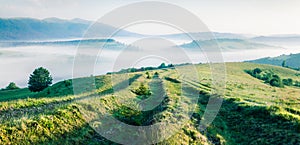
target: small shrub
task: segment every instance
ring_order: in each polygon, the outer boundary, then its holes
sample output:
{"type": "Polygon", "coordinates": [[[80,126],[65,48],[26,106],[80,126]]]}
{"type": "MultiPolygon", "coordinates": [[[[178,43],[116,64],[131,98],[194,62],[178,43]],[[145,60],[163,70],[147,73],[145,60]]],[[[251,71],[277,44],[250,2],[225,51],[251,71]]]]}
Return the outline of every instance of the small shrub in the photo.
{"type": "Polygon", "coordinates": [[[159,73],[157,72],[155,72],[153,76],[155,78],[159,77],[159,73]]]}
{"type": "Polygon", "coordinates": [[[151,79],[150,73],[148,72],[146,72],[146,77],[147,79],[151,79]]]}
{"type": "Polygon", "coordinates": [[[141,83],[139,87],[136,89],[132,91],[132,92],[136,94],[136,95],[145,96],[151,95],[151,92],[149,88],[147,87],[142,83],[141,83]]]}
{"type": "Polygon", "coordinates": [[[72,81],[70,80],[64,80],[64,83],[66,87],[71,86],[72,85],[72,81]]]}
{"type": "Polygon", "coordinates": [[[19,89],[19,88],[14,82],[10,82],[9,85],[4,89],[7,90],[12,90],[19,89]]]}

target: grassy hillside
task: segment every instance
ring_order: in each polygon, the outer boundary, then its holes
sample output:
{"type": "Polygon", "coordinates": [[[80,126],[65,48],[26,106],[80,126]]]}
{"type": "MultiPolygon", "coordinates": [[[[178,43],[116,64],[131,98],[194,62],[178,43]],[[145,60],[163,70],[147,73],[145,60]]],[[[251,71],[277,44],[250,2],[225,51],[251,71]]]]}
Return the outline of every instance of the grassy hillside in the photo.
{"type": "Polygon", "coordinates": [[[252,62],[262,64],[268,64],[280,66],[281,66],[284,60],[286,63],[285,65],[288,67],[296,69],[299,69],[300,67],[300,54],[291,54],[289,55],[283,55],[276,57],[271,57],[263,58],[251,61],[249,62],[252,62]]]}
{"type": "MultiPolygon", "coordinates": [[[[84,91],[80,94],[73,95],[72,80],[66,80],[53,85],[39,93],[31,93],[26,89],[11,91],[0,91],[0,144],[111,144],[114,143],[97,134],[93,128],[97,129],[97,125],[106,123],[99,120],[107,111],[119,120],[128,124],[140,126],[145,126],[165,121],[172,123],[180,122],[179,119],[188,119],[180,126],[174,126],[174,128],[179,127],[179,131],[159,144],[296,144],[300,142],[300,108],[300,88],[287,86],[283,88],[273,87],[247,74],[244,70],[252,70],[256,68],[271,71],[283,78],[291,78],[300,82],[299,72],[285,68],[267,65],[261,65],[249,63],[226,63],[227,78],[223,104],[218,115],[214,121],[204,132],[197,129],[204,113],[212,88],[209,66],[205,64],[195,65],[200,77],[199,81],[193,76],[179,77],[174,69],[165,69],[149,71],[150,78],[143,72],[129,73],[129,85],[123,85],[123,81],[111,83],[111,75],[95,76],[95,89],[91,89],[86,83],[88,78],[80,78],[76,79],[84,91]],[[165,96],[159,105],[148,111],[138,111],[136,102],[142,102],[150,96],[133,93],[142,83],[149,89],[154,97],[159,96],[164,92],[165,96]],[[192,100],[191,96],[194,92],[199,93],[198,103],[191,118],[182,112],[186,112],[191,109],[189,105],[192,100]],[[181,91],[181,86],[187,88],[190,92],[181,91]],[[90,124],[86,123],[85,119],[90,120],[90,124]],[[96,113],[103,113],[99,117],[96,113]]],[[[117,136],[131,139],[135,135],[128,132],[128,136],[117,136]]],[[[189,71],[190,66],[178,66],[184,70],[189,71]]],[[[117,76],[123,74],[113,74],[117,76]]]]}

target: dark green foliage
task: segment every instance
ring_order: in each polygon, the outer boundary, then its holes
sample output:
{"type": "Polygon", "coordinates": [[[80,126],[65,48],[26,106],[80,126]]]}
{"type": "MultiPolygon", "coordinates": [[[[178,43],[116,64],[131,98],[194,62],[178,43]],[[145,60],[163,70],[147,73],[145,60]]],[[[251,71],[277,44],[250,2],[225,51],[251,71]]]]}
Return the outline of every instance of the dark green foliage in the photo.
{"type": "Polygon", "coordinates": [[[263,71],[259,68],[255,68],[254,70],[245,70],[245,72],[258,79],[263,80],[265,81],[263,82],[270,84],[271,86],[278,87],[284,87],[284,84],[280,77],[281,76],[279,76],[275,74],[271,71],[263,71]]]}
{"type": "Polygon", "coordinates": [[[286,61],[284,60],[282,63],[282,67],[288,67],[286,65],[286,61]]]}
{"type": "Polygon", "coordinates": [[[14,82],[10,82],[9,85],[4,89],[7,90],[12,90],[19,89],[19,88],[14,82]]]}
{"type": "Polygon", "coordinates": [[[153,76],[153,78],[155,78],[159,77],[159,76],[158,72],[155,72],[153,76]]]}
{"type": "Polygon", "coordinates": [[[150,73],[148,72],[146,72],[147,77],[146,75],[146,77],[147,79],[151,79],[150,73]]]}
{"type": "Polygon", "coordinates": [[[71,86],[72,85],[72,81],[70,80],[64,80],[64,83],[66,87],[71,86]]]}
{"type": "Polygon", "coordinates": [[[178,80],[173,78],[167,77],[165,77],[166,80],[174,83],[182,83],[178,80]]]}
{"type": "Polygon", "coordinates": [[[169,64],[168,67],[170,67],[170,68],[175,66],[173,64],[169,64]]]}
{"type": "Polygon", "coordinates": [[[151,92],[149,88],[144,85],[144,83],[141,83],[139,87],[136,89],[132,91],[132,92],[136,94],[136,95],[145,96],[151,95],[151,92]]]}
{"type": "Polygon", "coordinates": [[[288,86],[292,86],[293,84],[293,80],[290,78],[286,79],[283,79],[282,81],[284,85],[288,86]]]}
{"type": "Polygon", "coordinates": [[[253,74],[252,72],[253,76],[254,76],[259,79],[263,78],[262,77],[261,75],[262,71],[260,68],[256,68],[253,70],[253,74]]]}
{"type": "MultiPolygon", "coordinates": [[[[160,66],[156,67],[147,67],[135,68],[131,68],[123,69],[117,72],[110,72],[106,73],[109,75],[110,74],[117,74],[128,73],[139,72],[144,71],[148,71],[160,69],[167,68],[174,68],[174,65],[172,64],[167,65],[164,63],[163,62],[160,66]]],[[[179,64],[175,66],[180,66],[189,65],[189,63],[184,63],[186,64],[179,64]]]]}
{"type": "Polygon", "coordinates": [[[49,88],[48,90],[47,88],[47,94],[49,95],[51,93],[49,88]]]}
{"type": "Polygon", "coordinates": [[[166,68],[167,67],[165,63],[160,63],[162,64],[158,67],[159,69],[166,68]]]}
{"type": "Polygon", "coordinates": [[[263,71],[259,68],[256,68],[253,70],[253,74],[259,74],[263,71]]]}
{"type": "Polygon", "coordinates": [[[35,69],[33,73],[30,76],[28,84],[29,85],[28,87],[30,91],[35,92],[39,92],[43,90],[49,86],[51,83],[52,85],[52,78],[48,70],[42,67],[38,67],[40,68],[35,69]]]}
{"type": "Polygon", "coordinates": [[[294,86],[299,87],[300,87],[300,82],[299,81],[295,81],[294,86]]]}
{"type": "Polygon", "coordinates": [[[262,81],[263,80],[267,83],[269,83],[271,81],[272,77],[272,73],[267,73],[262,77],[262,81]]]}
{"type": "Polygon", "coordinates": [[[273,75],[273,78],[269,81],[271,82],[269,82],[271,86],[279,87],[283,87],[283,84],[279,76],[277,78],[277,75],[273,75]]]}
{"type": "Polygon", "coordinates": [[[245,70],[245,72],[256,78],[264,80],[267,80],[267,78],[265,78],[260,74],[263,72],[260,68],[256,68],[253,70],[245,70]]]}

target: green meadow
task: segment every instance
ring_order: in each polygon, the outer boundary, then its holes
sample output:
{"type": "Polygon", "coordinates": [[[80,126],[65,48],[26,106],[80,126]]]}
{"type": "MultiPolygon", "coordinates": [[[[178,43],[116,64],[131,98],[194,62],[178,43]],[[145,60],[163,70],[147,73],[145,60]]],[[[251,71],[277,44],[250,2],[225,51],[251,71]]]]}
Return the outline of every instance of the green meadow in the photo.
{"type": "MultiPolygon", "coordinates": [[[[97,124],[106,124],[98,118],[107,112],[117,119],[127,124],[137,126],[146,126],[160,122],[176,123],[180,120],[186,120],[182,124],[173,126],[177,131],[157,144],[265,144],[298,144],[300,140],[300,88],[295,85],[279,87],[273,86],[263,80],[252,76],[245,71],[258,68],[265,72],[271,72],[277,75],[282,79],[291,79],[295,82],[300,80],[299,71],[277,66],[248,63],[226,63],[226,86],[224,94],[210,94],[213,88],[209,64],[199,64],[195,65],[198,73],[199,79],[194,76],[187,76],[183,78],[176,73],[176,69],[169,68],[120,74],[112,74],[61,81],[37,93],[32,93],[26,88],[14,90],[0,90],[0,144],[117,144],[96,133],[97,124]],[[224,100],[217,116],[206,130],[200,131],[198,127],[203,119],[203,115],[211,95],[218,95],[224,100]],[[147,111],[139,111],[139,104],[135,103],[162,95],[165,96],[157,106],[147,111]],[[124,82],[112,82],[112,75],[119,76],[128,75],[128,85],[120,85],[124,82]],[[74,95],[72,82],[75,81],[80,84],[82,92],[74,95]],[[196,106],[189,105],[195,100],[190,96],[197,94],[197,102],[196,106]],[[95,80],[94,86],[90,86],[85,81],[91,78],[95,80]],[[182,88],[190,91],[184,92],[182,88]]],[[[178,66],[181,70],[190,71],[191,65],[178,66]]],[[[135,134],[126,134],[129,136],[117,136],[115,137],[129,138],[135,134]]]]}

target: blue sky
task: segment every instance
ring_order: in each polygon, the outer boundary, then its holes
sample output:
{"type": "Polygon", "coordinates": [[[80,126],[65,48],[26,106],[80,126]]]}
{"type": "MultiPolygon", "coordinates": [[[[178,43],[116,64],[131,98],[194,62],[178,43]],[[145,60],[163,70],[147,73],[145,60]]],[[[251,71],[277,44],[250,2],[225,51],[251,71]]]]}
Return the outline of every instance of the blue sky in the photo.
{"type": "MultiPolygon", "coordinates": [[[[300,34],[300,0],[290,0],[286,1],[280,0],[205,0],[158,0],[160,1],[172,3],[182,7],[190,11],[195,14],[208,26],[211,31],[240,33],[264,35],[277,34],[300,34]]],[[[66,19],[79,18],[91,20],[95,20],[114,9],[127,4],[138,2],[137,0],[56,0],[0,0],[1,3],[0,8],[0,17],[26,17],[39,18],[56,17],[66,19]]],[[[136,26],[135,28],[131,28],[129,30],[144,33],[148,33],[146,29],[141,29],[145,26],[136,26]]],[[[175,32],[163,26],[157,26],[151,25],[166,33],[170,33],[175,32]]],[[[149,33],[153,30],[148,29],[149,33]]]]}

